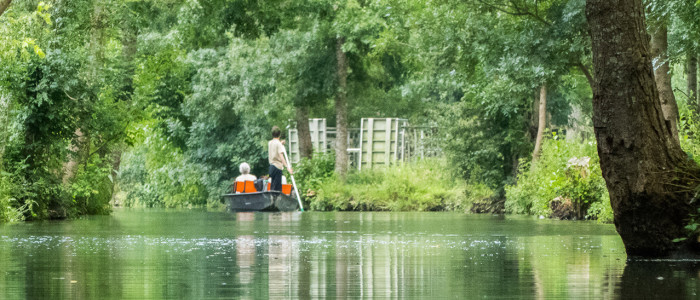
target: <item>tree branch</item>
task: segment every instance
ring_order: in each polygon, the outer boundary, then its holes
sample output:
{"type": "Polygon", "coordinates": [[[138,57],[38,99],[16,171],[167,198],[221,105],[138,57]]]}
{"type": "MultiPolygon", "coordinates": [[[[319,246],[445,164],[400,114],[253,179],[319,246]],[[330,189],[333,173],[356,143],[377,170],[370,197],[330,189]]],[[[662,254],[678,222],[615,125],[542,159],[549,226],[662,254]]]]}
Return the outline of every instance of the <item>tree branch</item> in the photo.
{"type": "Polygon", "coordinates": [[[123,130],[121,130],[119,134],[117,134],[106,140],[95,150],[90,153],[88,153],[88,155],[86,159],[87,160],[95,154],[102,150],[110,143],[126,136],[126,130],[129,126],[131,122],[128,122],[123,130]]]}
{"type": "Polygon", "coordinates": [[[489,7],[510,15],[517,16],[530,16],[535,20],[540,22],[548,26],[552,26],[552,23],[539,16],[536,9],[534,13],[530,11],[527,7],[521,7],[513,0],[509,0],[510,5],[498,5],[490,3],[484,0],[475,0],[478,2],[489,7]],[[514,9],[515,11],[511,10],[514,9]]]}
{"type": "Polygon", "coordinates": [[[65,95],[70,99],[74,101],[77,101],[77,99],[72,97],[65,91],[64,90],[65,95]]]}
{"type": "Polygon", "coordinates": [[[592,76],[588,70],[583,63],[579,62],[578,61],[577,67],[583,72],[587,79],[592,90],[594,89],[594,80],[592,76]]]}
{"type": "Polygon", "coordinates": [[[0,5],[0,17],[3,14],[10,5],[12,1],[13,0],[1,0],[0,5]]]}
{"type": "Polygon", "coordinates": [[[492,4],[482,0],[475,0],[478,2],[492,8],[510,15],[518,16],[522,16],[527,15],[519,12],[508,11],[507,9],[501,7],[494,4],[492,4]]]}
{"type": "Polygon", "coordinates": [[[689,95],[683,91],[677,88],[673,88],[675,89],[673,90],[683,94],[685,96],[689,98],[689,95]]]}
{"type": "Polygon", "coordinates": [[[552,24],[544,19],[538,15],[537,8],[537,1],[536,4],[535,11],[534,13],[532,12],[528,9],[526,4],[525,3],[523,8],[519,7],[517,3],[513,0],[509,0],[509,1],[519,14],[520,15],[527,15],[532,17],[536,20],[548,26],[551,26],[552,24]]]}

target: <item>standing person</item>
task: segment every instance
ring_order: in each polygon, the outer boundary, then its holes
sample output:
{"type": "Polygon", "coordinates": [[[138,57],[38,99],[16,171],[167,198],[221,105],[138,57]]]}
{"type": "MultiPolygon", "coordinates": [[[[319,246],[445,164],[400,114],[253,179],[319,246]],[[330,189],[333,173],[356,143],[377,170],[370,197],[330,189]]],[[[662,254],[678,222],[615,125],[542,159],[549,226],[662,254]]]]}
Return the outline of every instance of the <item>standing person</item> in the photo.
{"type": "Polygon", "coordinates": [[[279,127],[273,125],[272,134],[273,139],[268,142],[268,158],[270,165],[269,170],[269,174],[271,181],[271,190],[282,191],[282,174],[285,164],[290,174],[293,174],[293,170],[287,163],[284,157],[284,145],[280,141],[281,132],[279,127]]]}

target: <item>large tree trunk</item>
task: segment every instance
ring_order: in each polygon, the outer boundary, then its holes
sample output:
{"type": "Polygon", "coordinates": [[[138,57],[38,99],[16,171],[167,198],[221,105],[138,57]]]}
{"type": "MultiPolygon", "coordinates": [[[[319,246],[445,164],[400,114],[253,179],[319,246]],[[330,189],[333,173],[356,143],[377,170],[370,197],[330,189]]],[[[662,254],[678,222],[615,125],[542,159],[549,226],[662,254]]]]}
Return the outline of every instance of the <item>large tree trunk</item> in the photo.
{"type": "Polygon", "coordinates": [[[5,12],[10,5],[12,1],[13,0],[3,0],[1,1],[0,2],[0,16],[5,12]]]}
{"type": "Polygon", "coordinates": [[[527,140],[533,142],[536,140],[538,128],[539,116],[539,90],[535,90],[532,94],[533,100],[531,108],[532,113],[528,117],[529,120],[528,125],[528,129],[526,134],[527,140]]]}
{"type": "Polygon", "coordinates": [[[542,142],[546,125],[547,115],[547,94],[546,85],[543,84],[540,90],[539,104],[538,115],[538,126],[537,135],[535,143],[535,147],[533,151],[533,157],[532,159],[533,163],[538,160],[540,155],[542,142]]]}
{"type": "Polygon", "coordinates": [[[347,58],[345,53],[342,49],[342,47],[345,42],[345,38],[338,38],[336,44],[338,90],[335,99],[336,122],[335,165],[335,172],[343,179],[347,173],[348,165],[347,142],[348,137],[347,124],[347,58]]]}
{"type": "Polygon", "coordinates": [[[689,161],[664,119],[655,82],[644,18],[644,8],[641,0],[587,0],[586,13],[590,27],[595,75],[595,83],[593,103],[594,114],[593,119],[601,167],[609,192],[614,213],[614,223],[625,245],[628,256],[656,257],[667,255],[677,249],[672,239],[685,236],[684,227],[693,208],[689,204],[691,187],[679,187],[690,184],[683,173],[698,174],[697,167],[689,161]]]}
{"type": "Polygon", "coordinates": [[[689,99],[688,103],[694,103],[697,105],[695,109],[697,113],[700,113],[700,102],[697,102],[698,97],[697,74],[697,56],[693,51],[689,51],[688,55],[687,70],[687,91],[689,99]]]}
{"type": "Polygon", "coordinates": [[[678,127],[677,127],[679,116],[678,107],[675,99],[671,82],[670,67],[669,59],[667,53],[668,49],[667,26],[662,22],[653,29],[651,40],[651,51],[653,62],[655,80],[659,94],[662,110],[667,125],[671,131],[674,139],[678,140],[678,127]]]}
{"type": "Polygon", "coordinates": [[[296,115],[297,131],[299,147],[299,152],[300,158],[311,158],[313,153],[313,147],[311,139],[308,116],[308,112],[309,108],[303,105],[296,108],[296,115]]]}

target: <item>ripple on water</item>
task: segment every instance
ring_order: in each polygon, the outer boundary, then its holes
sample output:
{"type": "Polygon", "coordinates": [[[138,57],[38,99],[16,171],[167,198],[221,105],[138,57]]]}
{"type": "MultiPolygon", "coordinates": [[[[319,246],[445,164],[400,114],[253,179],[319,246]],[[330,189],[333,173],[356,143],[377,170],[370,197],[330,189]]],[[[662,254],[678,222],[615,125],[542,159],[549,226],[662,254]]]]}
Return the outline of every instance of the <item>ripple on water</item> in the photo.
{"type": "MultiPolygon", "coordinates": [[[[592,223],[578,223],[579,228],[557,223],[517,219],[513,222],[497,218],[451,214],[355,214],[351,213],[278,215],[248,214],[238,220],[228,214],[187,213],[154,215],[146,212],[132,214],[116,213],[105,226],[80,220],[62,228],[36,226],[23,231],[5,232],[0,236],[0,271],[0,280],[4,285],[0,298],[42,298],[31,292],[56,293],[58,298],[141,299],[183,298],[303,298],[504,298],[614,298],[623,292],[624,251],[612,227],[605,227],[592,223]]],[[[674,296],[679,293],[664,288],[659,282],[683,291],[692,290],[693,268],[672,267],[671,271],[663,270],[636,276],[637,281],[674,296]]]]}

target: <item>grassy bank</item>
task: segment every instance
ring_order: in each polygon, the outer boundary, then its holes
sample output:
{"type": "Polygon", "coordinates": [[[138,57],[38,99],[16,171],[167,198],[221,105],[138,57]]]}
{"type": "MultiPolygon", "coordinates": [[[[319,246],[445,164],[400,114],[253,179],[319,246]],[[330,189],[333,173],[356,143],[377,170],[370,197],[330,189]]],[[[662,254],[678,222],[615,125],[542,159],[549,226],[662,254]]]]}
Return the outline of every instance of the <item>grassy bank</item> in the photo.
{"type": "Polygon", "coordinates": [[[489,197],[492,193],[489,189],[481,185],[468,185],[463,180],[455,178],[443,159],[427,159],[422,161],[401,164],[384,168],[350,172],[345,180],[338,178],[332,171],[332,156],[322,156],[311,161],[302,162],[299,166],[298,175],[302,191],[305,191],[306,201],[312,210],[326,211],[330,210],[393,211],[439,211],[443,210],[458,211],[467,211],[474,200],[489,197]]]}

